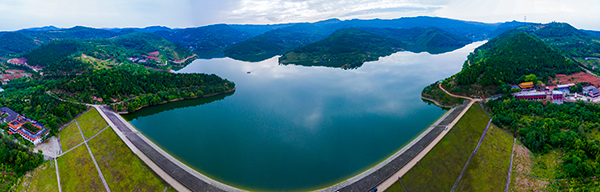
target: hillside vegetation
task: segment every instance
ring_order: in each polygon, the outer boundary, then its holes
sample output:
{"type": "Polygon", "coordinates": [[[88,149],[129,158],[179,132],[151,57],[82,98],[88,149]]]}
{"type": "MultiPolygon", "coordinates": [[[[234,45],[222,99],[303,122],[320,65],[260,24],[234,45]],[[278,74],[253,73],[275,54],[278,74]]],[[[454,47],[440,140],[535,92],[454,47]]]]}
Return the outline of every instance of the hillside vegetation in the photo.
{"type": "Polygon", "coordinates": [[[126,109],[131,112],[143,106],[160,104],[166,101],[177,99],[183,99],[200,97],[211,94],[230,91],[236,87],[234,83],[215,75],[199,74],[177,74],[160,72],[138,71],[131,71],[119,69],[107,69],[84,74],[78,76],[70,80],[64,81],[53,92],[63,99],[89,103],[112,103],[119,102],[119,105],[115,105],[116,109],[120,111],[126,109]]]}
{"type": "Polygon", "coordinates": [[[459,85],[465,85],[478,84],[484,87],[490,85],[500,85],[508,83],[514,84],[522,82],[521,77],[525,75],[534,74],[544,82],[548,80],[548,77],[553,77],[557,74],[570,74],[581,71],[576,64],[566,58],[558,52],[552,49],[534,36],[524,33],[510,34],[506,33],[491,40],[474,51],[474,54],[469,55],[468,60],[461,71],[455,77],[455,82],[459,85]]]}
{"type": "Polygon", "coordinates": [[[318,65],[334,67],[344,67],[353,68],[361,66],[364,62],[377,60],[380,57],[387,56],[402,49],[407,45],[397,40],[387,38],[361,30],[353,28],[341,29],[335,32],[328,37],[322,40],[294,50],[285,54],[279,58],[279,62],[283,64],[318,65]]]}
{"type": "Polygon", "coordinates": [[[472,42],[470,39],[447,32],[438,28],[429,28],[416,27],[407,29],[397,28],[361,28],[363,30],[389,38],[401,41],[407,44],[406,50],[417,53],[425,51],[433,54],[437,54],[451,51],[464,46],[472,42]]]}
{"type": "Polygon", "coordinates": [[[261,35],[230,46],[223,51],[225,55],[234,59],[245,61],[261,61],[270,58],[274,56],[283,54],[287,51],[303,46],[320,39],[324,36],[318,35],[313,35],[306,33],[291,31],[284,29],[277,29],[265,33],[261,35]]]}
{"type": "Polygon", "coordinates": [[[183,63],[177,63],[174,61],[183,60],[194,55],[190,51],[176,44],[167,41],[157,34],[134,32],[112,39],[89,40],[85,41],[70,39],[52,41],[30,51],[23,55],[27,62],[31,66],[36,66],[43,69],[46,74],[64,74],[85,72],[93,69],[95,64],[104,62],[131,63],[130,58],[136,58],[137,63],[155,68],[162,68],[179,67],[184,66],[192,61],[187,61],[183,63]],[[86,57],[89,56],[101,60],[94,63],[90,62],[86,62],[80,57],[86,57]]]}
{"type": "Polygon", "coordinates": [[[560,23],[552,22],[554,23],[542,24],[535,24],[527,25],[511,29],[504,32],[509,34],[520,33],[527,33],[537,37],[543,42],[567,57],[600,56],[600,37],[581,31],[566,23],[560,23]]]}
{"type": "Polygon", "coordinates": [[[195,28],[177,29],[166,31],[168,30],[162,30],[155,32],[155,33],[160,35],[167,40],[180,45],[188,49],[203,58],[210,58],[216,56],[223,56],[222,52],[226,47],[250,38],[250,35],[223,24],[213,25],[195,28]]]}

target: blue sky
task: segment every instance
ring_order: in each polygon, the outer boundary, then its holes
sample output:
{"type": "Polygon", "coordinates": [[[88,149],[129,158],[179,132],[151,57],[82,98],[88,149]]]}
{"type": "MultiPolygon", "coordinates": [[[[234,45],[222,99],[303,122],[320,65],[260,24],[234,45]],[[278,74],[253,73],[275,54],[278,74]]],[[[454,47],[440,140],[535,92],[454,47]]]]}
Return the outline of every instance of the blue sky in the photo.
{"type": "Polygon", "coordinates": [[[332,18],[347,19],[370,19],[377,18],[386,19],[424,15],[485,22],[499,22],[517,20],[522,21],[526,15],[528,21],[545,23],[553,21],[567,22],[578,28],[600,30],[600,1],[596,0],[411,0],[209,0],[72,0],[1,0],[0,5],[0,31],[52,25],[59,27],[70,27],[78,25],[100,28],[107,27],[141,27],[158,25],[175,28],[194,27],[220,23],[239,24],[267,24],[297,22],[313,22],[332,18]]]}

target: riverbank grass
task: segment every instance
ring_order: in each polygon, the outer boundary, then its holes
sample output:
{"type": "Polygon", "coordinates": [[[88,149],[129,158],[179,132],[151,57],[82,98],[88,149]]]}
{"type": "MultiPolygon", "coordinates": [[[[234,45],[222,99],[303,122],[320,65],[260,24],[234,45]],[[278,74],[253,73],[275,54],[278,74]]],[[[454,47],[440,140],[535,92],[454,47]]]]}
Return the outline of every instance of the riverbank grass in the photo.
{"type": "Polygon", "coordinates": [[[78,116],[77,121],[85,138],[87,139],[91,137],[100,131],[108,126],[108,123],[106,122],[95,108],[92,108],[86,112],[79,117],[78,116]]]}
{"type": "Polygon", "coordinates": [[[112,191],[163,191],[169,187],[168,191],[175,191],[157,175],[143,162],[136,156],[131,151],[112,129],[110,130],[105,130],[89,142],[90,147],[102,172],[103,172],[104,177],[112,191]]]}
{"type": "Polygon", "coordinates": [[[70,149],[83,142],[84,141],[78,128],[74,121],[72,123],[67,126],[62,130],[59,132],[59,136],[62,148],[62,151],[65,152],[70,149]]]}
{"type": "MultiPolygon", "coordinates": [[[[418,163],[408,172],[404,175],[401,179],[409,191],[450,191],[472,151],[474,150],[490,118],[479,105],[472,105],[468,111],[439,143],[418,163]]],[[[400,182],[396,182],[387,191],[405,191],[400,182]]]]}
{"type": "Polygon", "coordinates": [[[453,97],[444,92],[443,90],[439,88],[439,84],[435,83],[424,88],[421,94],[424,98],[426,98],[431,99],[436,101],[440,104],[446,106],[451,106],[463,103],[463,99],[461,98],[453,97]]]}
{"type": "Polygon", "coordinates": [[[477,153],[470,162],[466,171],[456,191],[504,191],[507,176],[509,168],[513,145],[513,137],[492,124],[489,129],[477,153]]]}

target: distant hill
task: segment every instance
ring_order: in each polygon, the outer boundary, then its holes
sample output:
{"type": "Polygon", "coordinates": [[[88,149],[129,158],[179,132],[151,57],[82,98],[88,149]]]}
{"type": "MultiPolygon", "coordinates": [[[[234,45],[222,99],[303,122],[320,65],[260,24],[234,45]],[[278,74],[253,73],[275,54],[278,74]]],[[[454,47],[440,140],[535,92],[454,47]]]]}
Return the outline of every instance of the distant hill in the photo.
{"type": "MultiPolygon", "coordinates": [[[[440,38],[445,42],[449,42],[447,38],[455,39],[462,42],[466,39],[475,40],[487,39],[487,35],[503,23],[497,23],[493,24],[465,21],[434,17],[409,17],[389,20],[374,19],[372,20],[358,20],[358,19],[342,21],[338,19],[332,19],[311,23],[299,23],[269,31],[247,40],[233,45],[225,49],[224,54],[229,57],[240,60],[249,61],[261,61],[297,48],[322,39],[339,29],[347,28],[408,29],[417,27],[424,28],[430,28],[435,27],[447,32],[447,34],[439,34],[430,37],[433,39],[440,38]],[[455,38],[457,36],[464,38],[459,40],[455,38]],[[449,36],[448,34],[452,34],[456,36],[449,36]]],[[[410,46],[415,52],[428,51],[432,53],[441,53],[454,49],[429,50],[425,47],[410,46]]],[[[393,33],[391,32],[379,31],[371,29],[372,33],[393,33]]],[[[429,42],[434,43],[434,41],[429,42]]]]}
{"type": "Polygon", "coordinates": [[[20,31],[39,31],[37,32],[42,31],[53,31],[60,30],[62,29],[54,26],[45,26],[43,27],[30,28],[19,30],[20,31]]]}
{"type": "Polygon", "coordinates": [[[355,68],[361,66],[364,62],[377,60],[380,57],[389,55],[403,49],[407,44],[397,40],[384,37],[355,28],[347,28],[338,30],[326,38],[286,53],[278,61],[283,64],[295,64],[311,66],[315,65],[322,66],[350,68],[355,68]]]}
{"type": "Polygon", "coordinates": [[[8,32],[1,35],[0,36],[0,56],[5,55],[15,55],[32,49],[38,46],[32,38],[24,34],[16,32],[8,32]]]}
{"type": "Polygon", "coordinates": [[[220,24],[218,25],[213,25],[195,28],[177,29],[166,31],[156,31],[156,34],[158,34],[170,41],[178,44],[186,48],[203,58],[223,57],[223,51],[226,47],[250,38],[248,34],[237,30],[225,24],[220,24]]]}
{"type": "Polygon", "coordinates": [[[541,39],[545,43],[562,54],[568,57],[578,57],[593,56],[597,57],[600,56],[600,37],[578,30],[567,23],[560,23],[552,22],[554,23],[542,24],[532,24],[519,27],[508,30],[504,33],[514,34],[515,33],[526,33],[531,34],[541,39]]]}
{"type": "Polygon", "coordinates": [[[566,58],[559,52],[551,48],[536,36],[525,33],[504,33],[476,49],[473,54],[469,55],[468,60],[461,71],[456,76],[455,82],[459,85],[464,85],[479,84],[483,87],[490,85],[500,85],[508,83],[513,84],[520,83],[524,75],[534,74],[543,82],[547,81],[548,77],[552,77],[558,74],[570,74],[581,71],[577,64],[566,58]]]}
{"type": "Polygon", "coordinates": [[[464,46],[472,42],[471,39],[453,34],[437,28],[429,28],[415,27],[410,29],[392,28],[360,28],[363,30],[389,38],[401,41],[407,44],[406,50],[417,53],[425,51],[433,54],[437,54],[451,51],[464,46]]]}
{"type": "Polygon", "coordinates": [[[154,68],[169,69],[172,67],[182,67],[193,61],[194,54],[181,46],[170,42],[158,35],[153,33],[148,33],[132,32],[113,39],[86,40],[86,41],[71,39],[56,40],[45,44],[26,53],[22,56],[27,59],[27,63],[31,66],[42,68],[46,74],[61,74],[77,72],[84,72],[102,66],[113,65],[117,65],[121,63],[134,63],[154,68]]]}
{"type": "Polygon", "coordinates": [[[586,30],[580,30],[591,35],[595,36],[600,37],[600,31],[586,30]]]}

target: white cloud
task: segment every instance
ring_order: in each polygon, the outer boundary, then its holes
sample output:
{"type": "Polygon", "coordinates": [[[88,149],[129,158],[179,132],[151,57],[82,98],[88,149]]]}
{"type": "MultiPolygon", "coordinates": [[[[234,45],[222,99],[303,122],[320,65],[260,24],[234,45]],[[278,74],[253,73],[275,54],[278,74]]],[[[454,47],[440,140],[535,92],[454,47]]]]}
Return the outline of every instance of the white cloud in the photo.
{"type": "Polygon", "coordinates": [[[0,30],[14,30],[23,28],[56,25],[60,27],[71,27],[77,25],[96,27],[143,27],[153,25],[160,25],[172,27],[183,27],[200,26],[218,23],[261,23],[314,22],[331,18],[350,19],[358,18],[363,19],[381,18],[386,19],[424,15],[446,17],[465,20],[471,20],[487,22],[500,22],[514,20],[521,20],[527,15],[528,21],[539,22],[561,21],[570,23],[579,28],[600,30],[600,1],[594,0],[505,0],[501,1],[493,0],[222,0],[216,1],[206,0],[48,0],[2,0],[0,4],[0,30]]]}

